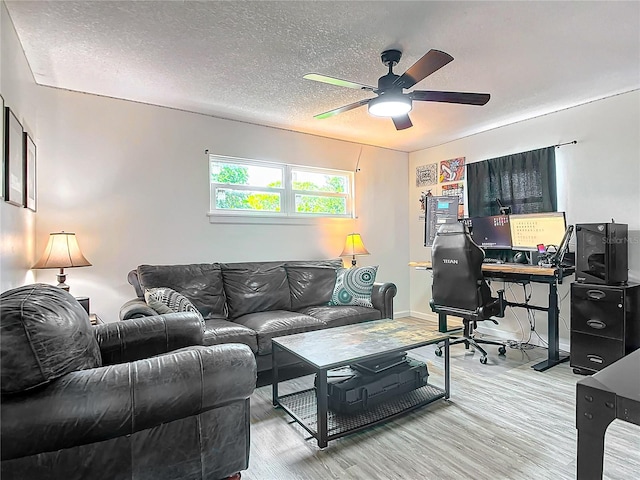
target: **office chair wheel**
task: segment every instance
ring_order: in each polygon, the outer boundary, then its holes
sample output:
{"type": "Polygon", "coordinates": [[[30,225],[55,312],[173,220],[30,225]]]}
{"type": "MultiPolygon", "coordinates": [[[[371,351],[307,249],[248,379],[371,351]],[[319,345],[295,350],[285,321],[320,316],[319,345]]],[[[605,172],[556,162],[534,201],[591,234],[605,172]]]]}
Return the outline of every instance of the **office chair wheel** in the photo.
{"type": "Polygon", "coordinates": [[[480,363],[482,364],[486,364],[487,362],[487,358],[486,356],[482,356],[480,359],[480,363]]]}
{"type": "Polygon", "coordinates": [[[435,354],[436,356],[441,357],[442,355],[442,350],[439,346],[437,349],[436,347],[435,354]]]}
{"type": "Polygon", "coordinates": [[[498,350],[498,351],[500,355],[504,355],[506,354],[506,350],[505,346],[500,346],[498,350]]]}

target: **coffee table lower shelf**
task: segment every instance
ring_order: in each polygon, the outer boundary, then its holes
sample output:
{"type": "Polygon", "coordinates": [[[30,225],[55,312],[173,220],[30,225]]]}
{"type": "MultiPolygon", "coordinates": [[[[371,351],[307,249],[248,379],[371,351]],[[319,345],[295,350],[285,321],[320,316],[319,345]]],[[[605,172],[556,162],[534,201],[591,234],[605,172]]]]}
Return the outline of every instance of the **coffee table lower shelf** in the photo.
{"type": "MultiPolygon", "coordinates": [[[[327,440],[331,440],[395,417],[414,409],[431,403],[446,396],[445,390],[431,385],[427,385],[371,407],[361,413],[353,414],[343,414],[329,410],[327,414],[327,440]]],[[[313,388],[278,397],[277,403],[282,408],[298,423],[314,437],[318,439],[316,389],[313,388]]]]}

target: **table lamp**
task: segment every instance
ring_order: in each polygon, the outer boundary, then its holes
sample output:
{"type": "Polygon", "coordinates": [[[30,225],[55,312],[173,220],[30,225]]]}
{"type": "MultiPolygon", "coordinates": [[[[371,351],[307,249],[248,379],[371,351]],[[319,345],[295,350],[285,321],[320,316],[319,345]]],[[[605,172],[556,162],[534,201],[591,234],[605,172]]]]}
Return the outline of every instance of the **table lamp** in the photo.
{"type": "Polygon", "coordinates": [[[368,255],[370,254],[366,249],[361,238],[360,234],[356,233],[352,233],[347,235],[344,249],[340,256],[352,256],[352,260],[351,262],[353,267],[357,266],[356,265],[356,255],[368,255]]]}
{"type": "Polygon", "coordinates": [[[63,289],[69,292],[69,286],[65,283],[66,277],[63,268],[90,266],[92,265],[83,255],[79,247],[75,234],[62,231],[50,234],[49,240],[44,252],[41,257],[32,268],[35,269],[43,269],[60,268],[59,272],[57,276],[58,283],[58,287],[63,289]]]}

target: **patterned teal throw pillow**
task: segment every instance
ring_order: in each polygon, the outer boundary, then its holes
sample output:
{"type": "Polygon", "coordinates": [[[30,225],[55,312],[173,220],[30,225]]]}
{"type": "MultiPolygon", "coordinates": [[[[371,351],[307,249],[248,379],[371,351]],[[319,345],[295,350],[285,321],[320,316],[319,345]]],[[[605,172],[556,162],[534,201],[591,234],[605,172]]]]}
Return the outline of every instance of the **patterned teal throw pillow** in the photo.
{"type": "Polygon", "coordinates": [[[336,283],[329,305],[352,305],[372,308],[371,295],[378,267],[379,266],[368,266],[364,267],[342,268],[338,269],[336,283]]]}
{"type": "Polygon", "coordinates": [[[195,312],[204,325],[204,319],[192,302],[183,295],[168,287],[159,287],[145,290],[145,300],[148,305],[160,314],[180,312],[195,312]]]}

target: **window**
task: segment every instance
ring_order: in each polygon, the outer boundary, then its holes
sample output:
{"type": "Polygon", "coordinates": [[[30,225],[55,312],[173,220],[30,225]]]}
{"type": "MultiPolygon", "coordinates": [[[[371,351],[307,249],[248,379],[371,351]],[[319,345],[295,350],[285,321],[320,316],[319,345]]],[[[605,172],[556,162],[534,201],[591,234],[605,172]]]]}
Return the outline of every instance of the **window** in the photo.
{"type": "Polygon", "coordinates": [[[353,213],[353,172],[290,165],[210,155],[210,215],[234,215],[292,217],[351,217],[353,213]]]}

